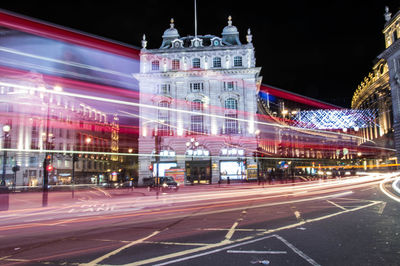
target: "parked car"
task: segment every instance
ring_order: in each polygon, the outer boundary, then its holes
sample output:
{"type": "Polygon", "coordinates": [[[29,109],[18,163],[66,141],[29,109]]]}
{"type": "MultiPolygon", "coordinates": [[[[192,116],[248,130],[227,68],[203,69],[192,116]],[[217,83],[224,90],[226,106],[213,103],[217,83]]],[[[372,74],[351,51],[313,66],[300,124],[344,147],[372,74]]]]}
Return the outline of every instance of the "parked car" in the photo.
{"type": "MultiPolygon", "coordinates": [[[[178,191],[179,187],[179,185],[174,179],[172,176],[166,176],[164,177],[160,177],[160,180],[159,187],[163,192],[168,191],[178,191]]],[[[147,185],[149,191],[150,191],[157,188],[156,179],[154,178],[148,182],[147,185]]]]}

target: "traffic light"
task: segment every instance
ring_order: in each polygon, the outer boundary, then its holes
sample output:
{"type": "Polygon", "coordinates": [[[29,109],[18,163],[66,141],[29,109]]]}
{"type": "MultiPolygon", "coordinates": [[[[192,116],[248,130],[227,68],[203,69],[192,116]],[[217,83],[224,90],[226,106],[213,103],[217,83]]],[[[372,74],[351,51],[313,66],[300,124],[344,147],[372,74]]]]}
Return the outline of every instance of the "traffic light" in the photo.
{"type": "Polygon", "coordinates": [[[48,172],[54,171],[52,170],[54,169],[53,166],[51,164],[47,165],[47,168],[46,168],[48,172]]]}
{"type": "Polygon", "coordinates": [[[149,165],[149,167],[148,167],[150,171],[153,171],[153,165],[151,165],[153,164],[149,165]]]}

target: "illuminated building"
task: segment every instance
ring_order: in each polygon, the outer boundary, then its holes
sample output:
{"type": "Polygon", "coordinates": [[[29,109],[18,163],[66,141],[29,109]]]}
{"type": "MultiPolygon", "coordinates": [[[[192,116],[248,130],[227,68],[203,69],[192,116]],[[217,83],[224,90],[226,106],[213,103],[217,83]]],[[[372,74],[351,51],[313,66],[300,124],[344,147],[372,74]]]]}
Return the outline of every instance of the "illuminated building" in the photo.
{"type": "Polygon", "coordinates": [[[21,168],[16,174],[16,186],[40,186],[43,181],[43,162],[46,154],[50,154],[50,162],[52,169],[49,174],[49,184],[71,184],[72,168],[72,157],[73,153],[78,153],[78,160],[75,164],[75,183],[86,183],[104,181],[108,181],[107,171],[110,167],[110,156],[101,154],[111,150],[111,138],[112,126],[108,121],[107,114],[85,103],[70,97],[59,94],[62,88],[45,83],[41,74],[31,72],[26,74],[8,76],[3,73],[0,79],[0,108],[2,115],[0,119],[0,124],[11,126],[9,140],[6,169],[8,185],[12,183],[14,178],[11,168],[17,164],[21,168]]]}
{"type": "MultiPolygon", "coordinates": [[[[381,153],[375,153],[371,158],[375,158],[381,160],[393,159],[394,153],[391,151],[395,148],[394,139],[393,115],[394,105],[392,108],[392,101],[393,85],[389,82],[390,78],[389,68],[384,56],[380,55],[377,62],[374,65],[371,71],[358,86],[353,96],[351,105],[352,109],[373,111],[376,115],[374,119],[370,121],[369,126],[358,129],[358,134],[361,138],[358,139],[358,144],[361,147],[382,147],[387,149],[381,153]]],[[[385,47],[388,49],[382,54],[386,54],[388,50],[392,50],[394,47],[390,48],[400,35],[398,23],[400,16],[398,14],[392,19],[387,6],[386,9],[385,17],[386,23],[383,32],[385,39],[385,47]]]]}
{"type": "MultiPolygon", "coordinates": [[[[385,16],[386,23],[383,30],[383,33],[385,37],[385,44],[386,50],[381,53],[378,58],[385,60],[387,65],[388,71],[388,77],[386,77],[386,81],[391,90],[390,93],[391,93],[393,122],[393,131],[395,143],[396,155],[398,160],[400,157],[400,72],[399,68],[400,48],[400,43],[399,39],[400,35],[400,11],[398,12],[392,17],[387,6],[385,16]]],[[[391,118],[390,121],[391,124],[391,118]]]]}
{"type": "MultiPolygon", "coordinates": [[[[257,109],[256,94],[261,83],[260,68],[255,66],[254,48],[252,42],[252,36],[249,29],[246,36],[247,44],[242,44],[239,39],[239,33],[229,17],[228,24],[222,31],[222,37],[211,35],[200,35],[180,37],[172,19],[169,28],[164,32],[162,44],[159,49],[147,49],[147,42],[144,35],[140,57],[140,74],[133,75],[140,81],[140,103],[139,170],[140,183],[144,178],[154,175],[159,161],[160,170],[158,175],[163,176],[165,168],[176,167],[185,169],[187,177],[195,182],[215,183],[229,175],[231,179],[244,179],[246,168],[246,158],[252,157],[257,145],[255,133],[256,129],[255,114],[257,109]]],[[[247,164],[255,164],[254,158],[247,160],[247,164]]]]}
{"type": "MultiPolygon", "coordinates": [[[[361,83],[358,87],[353,96],[351,109],[373,111],[375,114],[375,118],[365,127],[359,127],[358,134],[361,138],[358,140],[358,144],[364,146],[377,146],[392,149],[394,148],[393,132],[393,118],[391,92],[389,84],[389,75],[387,65],[382,58],[374,65],[373,70],[361,83]]],[[[378,156],[379,157],[387,158],[394,155],[388,151],[378,156]]]]}

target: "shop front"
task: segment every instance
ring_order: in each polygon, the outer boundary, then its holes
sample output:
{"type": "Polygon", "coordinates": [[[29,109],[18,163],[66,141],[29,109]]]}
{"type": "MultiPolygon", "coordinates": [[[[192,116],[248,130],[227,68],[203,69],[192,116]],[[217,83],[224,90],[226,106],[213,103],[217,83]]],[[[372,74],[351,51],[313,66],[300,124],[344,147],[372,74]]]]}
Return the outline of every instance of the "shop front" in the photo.
{"type": "Polygon", "coordinates": [[[153,156],[152,161],[152,177],[162,177],[166,176],[166,171],[167,169],[176,168],[178,165],[176,159],[176,152],[169,147],[165,146],[163,147],[162,147],[160,152],[157,156],[153,156]]]}
{"type": "Polygon", "coordinates": [[[185,160],[185,164],[186,176],[188,182],[192,184],[212,184],[211,163],[211,159],[209,150],[203,145],[200,145],[198,141],[194,138],[191,138],[186,144],[185,160]]]}
{"type": "Polygon", "coordinates": [[[227,147],[220,150],[220,161],[219,165],[220,173],[220,181],[224,182],[237,181],[245,181],[247,177],[246,174],[246,160],[245,155],[243,149],[227,147]]]}

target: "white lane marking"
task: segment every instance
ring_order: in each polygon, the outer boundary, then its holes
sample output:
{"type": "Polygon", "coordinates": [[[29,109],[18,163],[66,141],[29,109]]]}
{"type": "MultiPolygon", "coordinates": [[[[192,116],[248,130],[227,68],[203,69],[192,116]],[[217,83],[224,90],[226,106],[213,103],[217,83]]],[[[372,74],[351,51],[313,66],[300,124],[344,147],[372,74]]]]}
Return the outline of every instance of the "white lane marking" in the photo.
{"type": "Polygon", "coordinates": [[[340,205],[329,200],[327,200],[327,202],[343,210],[347,210],[347,209],[340,205]]]}
{"type": "Polygon", "coordinates": [[[384,208],[385,208],[387,203],[386,202],[382,202],[382,203],[378,211],[378,212],[381,216],[384,210],[384,208]]]}
{"type": "Polygon", "coordinates": [[[287,254],[287,251],[263,251],[247,250],[227,250],[227,253],[231,253],[248,254],[287,254]]]}
{"type": "Polygon", "coordinates": [[[280,240],[297,254],[311,264],[315,266],[320,265],[307,255],[290,243],[285,239],[278,235],[276,235],[274,236],[280,240]]]}
{"type": "Polygon", "coordinates": [[[219,247],[226,245],[226,241],[222,240],[222,241],[214,244],[210,244],[206,246],[192,249],[183,250],[178,252],[151,258],[131,263],[124,265],[137,265],[152,264],[160,261],[174,258],[178,257],[182,258],[175,259],[154,265],[166,265],[187,260],[211,254],[243,245],[244,244],[252,243],[275,236],[276,235],[270,235],[255,239],[253,238],[259,236],[297,227],[304,224],[323,220],[327,219],[347,213],[353,212],[376,205],[383,203],[380,201],[368,201],[371,203],[351,209],[344,210],[339,212],[307,220],[293,224],[277,228],[258,233],[256,236],[245,237],[231,242],[232,243],[239,242],[241,243],[223,247],[224,248],[218,248],[219,247]],[[195,255],[190,255],[197,252],[205,251],[206,250],[210,250],[203,253],[199,253],[195,255]],[[186,255],[190,256],[185,257],[181,257],[186,255]],[[215,248],[219,249],[212,250],[211,249],[215,248]],[[246,241],[246,242],[241,242],[241,241],[246,241]]]}
{"type": "MultiPolygon", "coordinates": [[[[212,250],[202,253],[197,254],[168,261],[163,263],[156,264],[153,266],[159,266],[166,265],[187,260],[212,254],[229,249],[233,248],[252,243],[256,242],[273,237],[275,235],[270,235],[263,237],[236,244],[231,245],[224,247],[212,250]]],[[[142,265],[142,263],[138,262],[134,263],[130,264],[132,265],[142,265]]],[[[216,243],[218,244],[211,244],[211,246],[218,246],[222,244],[220,243],[216,243]]],[[[180,252],[190,254],[187,250],[186,252],[180,252]]]]}
{"type": "MultiPolygon", "coordinates": [[[[226,250],[230,250],[232,248],[239,247],[245,245],[250,244],[261,241],[262,240],[274,237],[278,238],[280,240],[290,248],[297,254],[306,260],[311,264],[315,266],[319,265],[319,264],[315,262],[315,261],[298,249],[284,239],[279,236],[280,235],[275,235],[270,235],[266,236],[256,239],[251,240],[236,244],[231,245],[206,252],[177,259],[158,264],[155,264],[155,266],[159,266],[166,265],[183,261],[199,257],[216,253],[226,250]]],[[[129,265],[135,265],[135,263],[131,264],[129,265]]],[[[143,265],[141,264],[136,264],[139,265],[143,265]]]]}
{"type": "Polygon", "coordinates": [[[380,189],[385,195],[398,202],[400,202],[400,198],[397,197],[393,195],[384,188],[384,184],[392,180],[393,179],[386,179],[380,182],[380,189]]]}
{"type": "Polygon", "coordinates": [[[156,231],[151,234],[147,236],[137,240],[133,241],[130,243],[119,248],[100,257],[88,263],[80,264],[83,265],[97,265],[102,261],[109,258],[110,257],[117,254],[123,250],[128,248],[134,245],[141,243],[146,240],[160,233],[162,231],[156,231]]]}
{"type": "Polygon", "coordinates": [[[399,181],[400,183],[400,178],[397,178],[396,181],[395,180],[392,184],[393,189],[399,194],[400,194],[400,187],[398,185],[399,181]]]}

